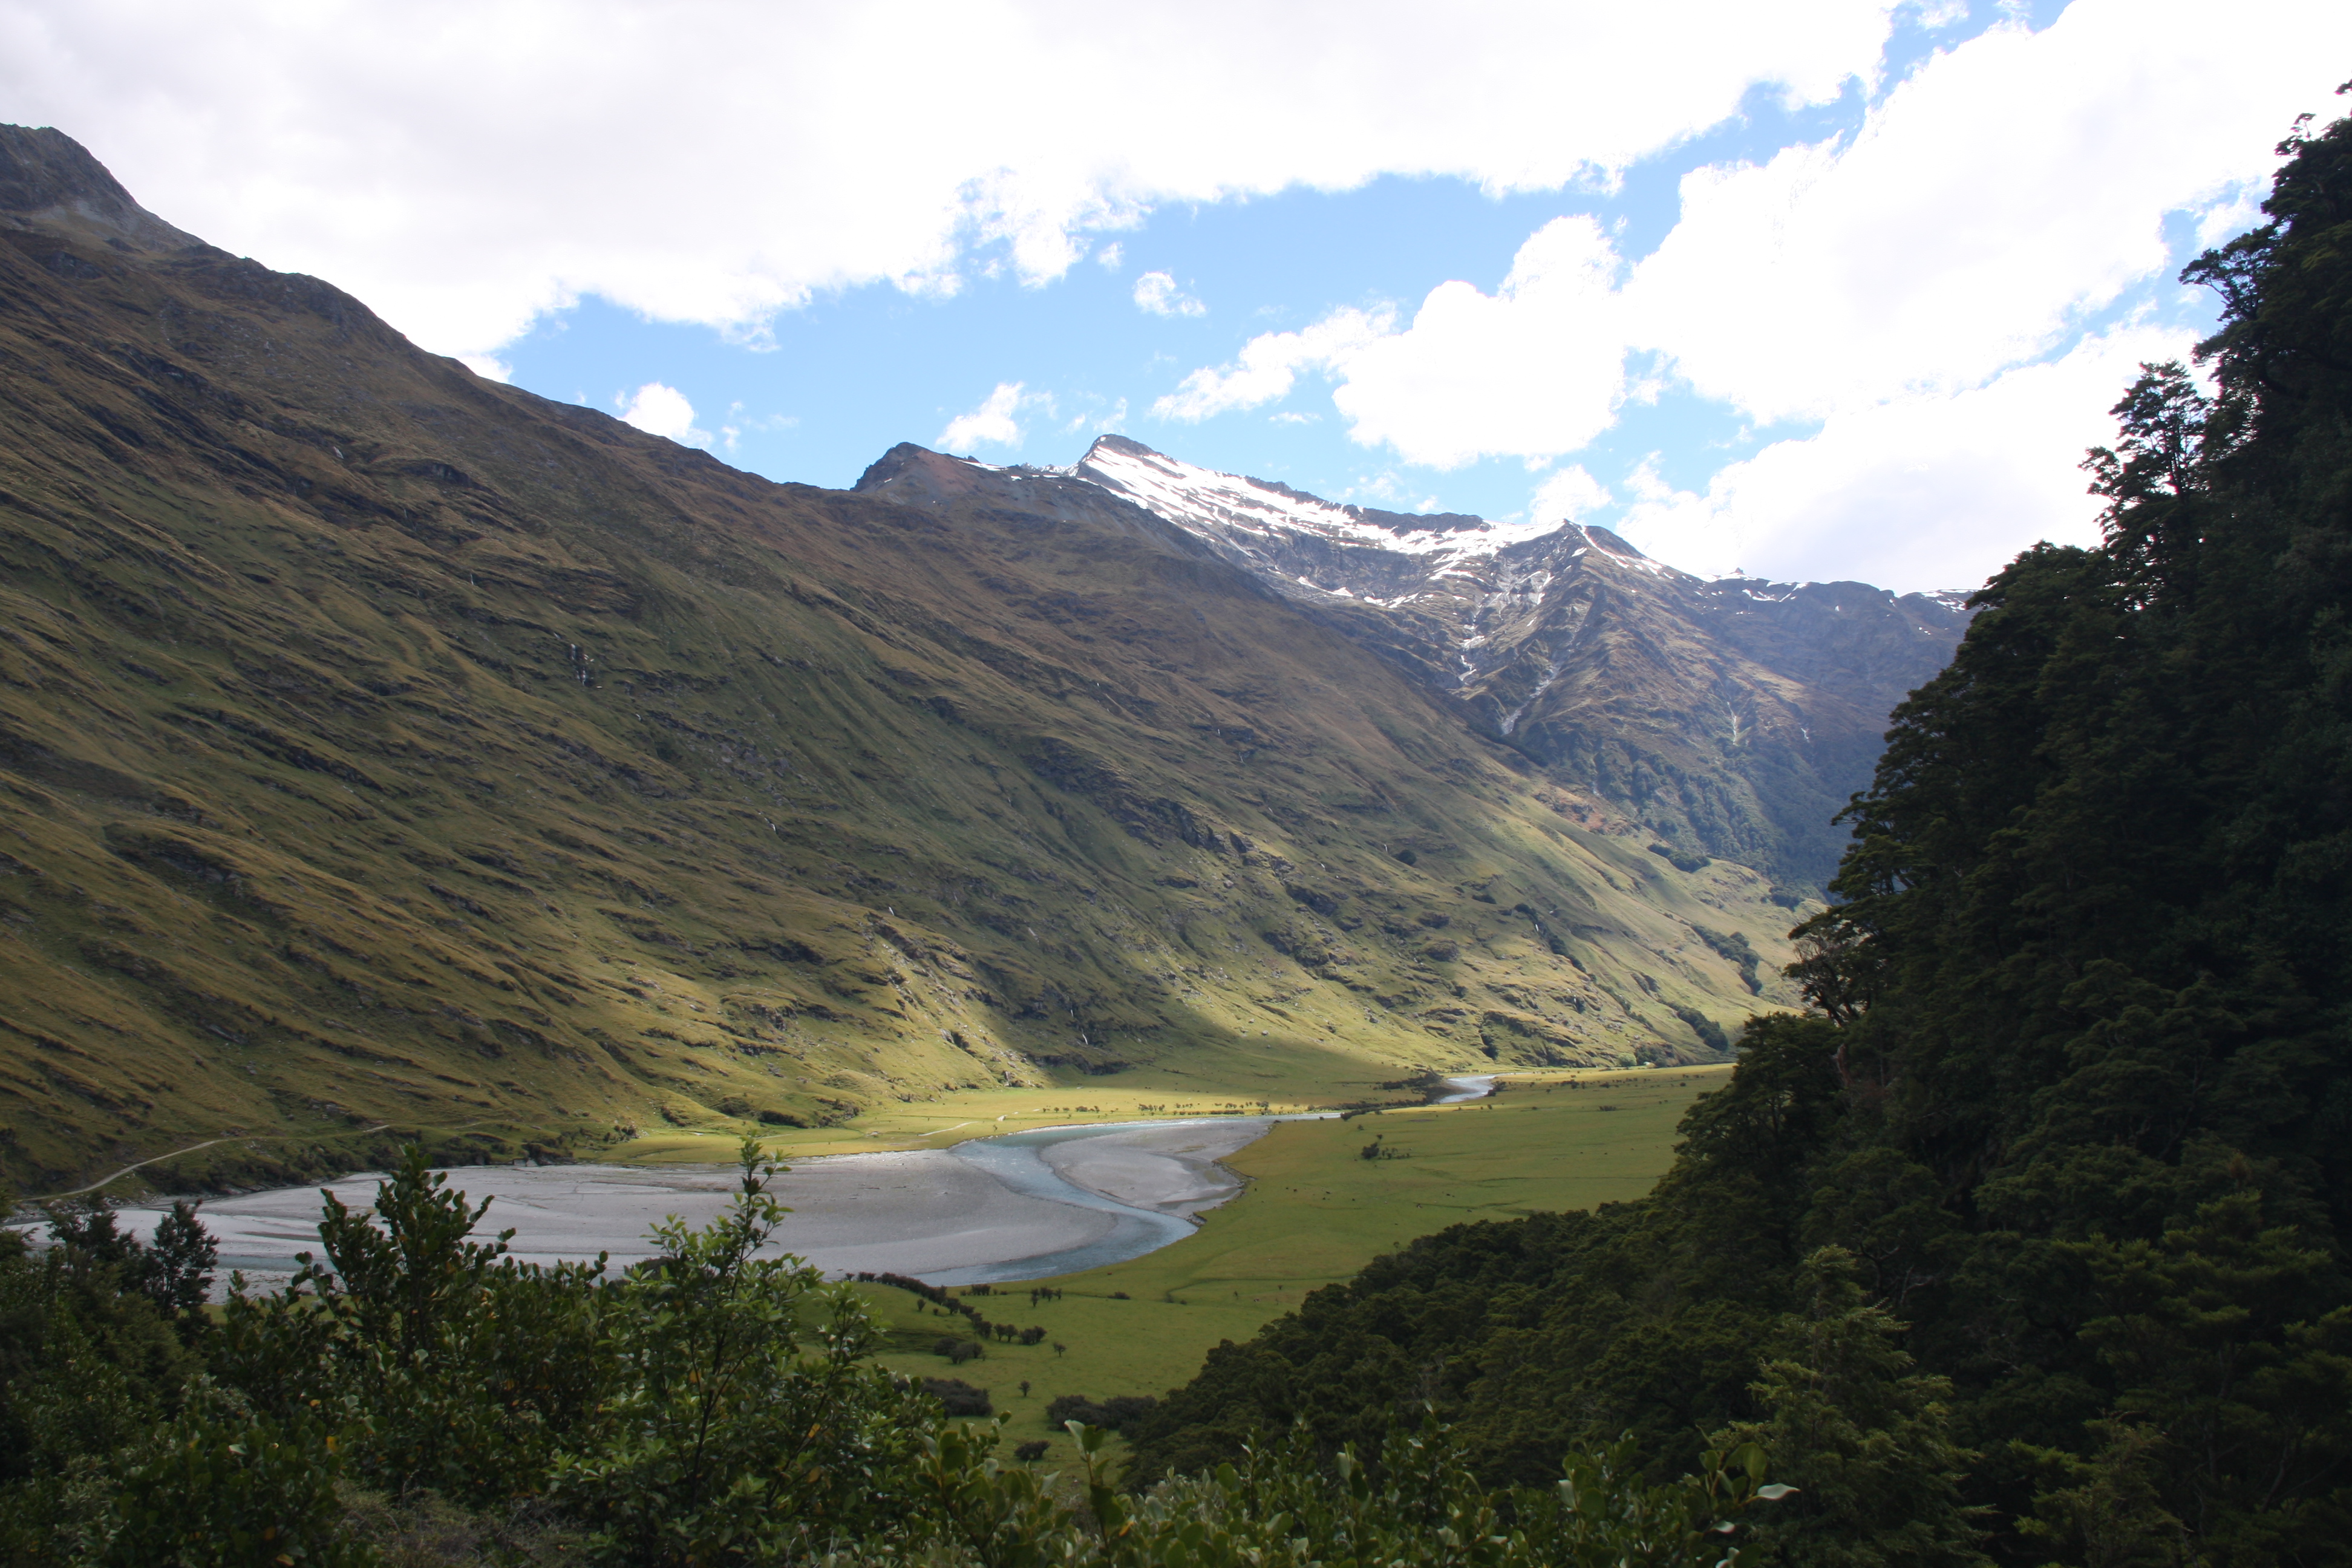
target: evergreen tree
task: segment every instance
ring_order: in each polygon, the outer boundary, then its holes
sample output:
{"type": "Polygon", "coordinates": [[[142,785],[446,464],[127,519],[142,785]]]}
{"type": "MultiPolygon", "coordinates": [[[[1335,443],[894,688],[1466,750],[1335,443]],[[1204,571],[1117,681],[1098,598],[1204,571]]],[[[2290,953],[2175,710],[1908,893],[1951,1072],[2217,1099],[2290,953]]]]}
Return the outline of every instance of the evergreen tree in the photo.
{"type": "Polygon", "coordinates": [[[1436,1392],[1496,1474],[1525,1463],[1532,1433],[1635,1429],[1654,1466],[1678,1463],[1693,1424],[1773,1440],[1775,1464],[1808,1489],[1776,1530],[1804,1562],[1967,1561],[1976,1519],[2002,1563],[2339,1562],[2352,1530],[2352,1287],[2343,1252],[2352,1212],[2352,121],[2291,134],[2261,226],[2199,259],[2184,276],[2220,291],[2224,320],[2190,366],[2151,364],[2115,409],[2120,437],[2085,464],[2107,507],[2102,547],[2029,550],[1976,595],[1977,617],[1950,667],[1898,709],[1826,911],[1798,929],[1796,977],[1814,1014],[1751,1024],[1731,1084],[1689,1113],[1677,1165],[1641,1205],[1437,1236],[1212,1361],[1138,1436],[1148,1463],[1199,1462],[1279,1404],[1339,1434],[1414,1392],[1402,1369],[1443,1367],[1436,1392]],[[1836,1248],[1852,1280],[1825,1296],[1819,1249],[1836,1248]],[[1479,1309],[1446,1294],[1446,1276],[1478,1281],[1479,1309]]]}
{"type": "Polygon", "coordinates": [[[1753,1390],[1769,1415],[1716,1435],[1710,1442],[1727,1447],[1751,1443],[1766,1453],[1790,1456],[1775,1471],[1797,1496],[1757,1532],[1762,1561],[1808,1568],[1976,1568],[1987,1561],[1978,1547],[1984,1533],[1961,1497],[1961,1484],[1975,1456],[1952,1437],[1948,1379],[1918,1372],[1897,1342],[1905,1326],[1865,1297],[1854,1279],[1854,1259],[1839,1248],[1824,1247],[1807,1258],[1799,1275],[1810,1296],[1802,1310],[1783,1317],[1753,1390]]]}

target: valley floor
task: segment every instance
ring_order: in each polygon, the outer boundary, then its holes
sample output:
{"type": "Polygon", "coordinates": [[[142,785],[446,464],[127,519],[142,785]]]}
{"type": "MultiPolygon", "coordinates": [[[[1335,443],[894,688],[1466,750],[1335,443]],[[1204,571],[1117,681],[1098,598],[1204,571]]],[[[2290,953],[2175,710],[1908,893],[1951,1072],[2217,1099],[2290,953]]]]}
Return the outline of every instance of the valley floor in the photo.
{"type": "MultiPolygon", "coordinates": [[[[773,1188],[792,1209],[782,1244],[834,1272],[895,1272],[954,1280],[977,1266],[1083,1247],[1109,1227],[1103,1214],[1021,1191],[950,1148],[969,1139],[1024,1131],[1055,1174],[1093,1194],[1160,1211],[1181,1238],[1141,1256],[1075,1273],[961,1290],[986,1317],[1045,1331],[1037,1345],[987,1343],[980,1360],[955,1365],[933,1350],[941,1340],[970,1341],[968,1322],[887,1285],[859,1286],[887,1327],[886,1366],[915,1376],[960,1378],[990,1390],[1012,1443],[1047,1439],[1049,1464],[1071,1460],[1067,1436],[1045,1415],[1057,1395],[1159,1394],[1190,1378],[1220,1340],[1243,1341],[1318,1288],[1348,1279],[1378,1255],[1449,1226],[1638,1199],[1671,1165],[1676,1125],[1694,1100],[1727,1080],[1727,1067],[1509,1075],[1492,1098],[1454,1105],[1402,1105],[1349,1117],[1266,1122],[1291,1105],[1070,1090],[975,1093],[950,1106],[901,1110],[862,1130],[793,1130],[772,1151],[802,1162],[773,1188]],[[1057,1142],[1036,1137],[1040,1127],[1137,1118],[1167,1113],[1171,1123],[1057,1142]]],[[[453,1170],[450,1185],[498,1200],[483,1229],[516,1228],[514,1253],[538,1262],[610,1252],[616,1266],[647,1255],[646,1230],[669,1214],[699,1225],[719,1211],[734,1189],[728,1139],[684,1132],[624,1146],[635,1163],[453,1170]]],[[[284,1273],[294,1251],[316,1247],[317,1191],[306,1186],[207,1202],[204,1219],[222,1242],[221,1268],[243,1268],[257,1286],[284,1273]]],[[[376,1177],[362,1174],[330,1184],[346,1204],[370,1203],[376,1177]]],[[[123,1217],[136,1230],[153,1217],[132,1208],[123,1217]]]]}
{"type": "Polygon", "coordinates": [[[929,1349],[942,1337],[966,1338],[963,1322],[887,1286],[863,1287],[892,1332],[885,1365],[917,1376],[957,1377],[990,1390],[1011,1444],[1042,1438],[1052,1444],[1045,1464],[1066,1468],[1075,1458],[1065,1434],[1045,1420],[1046,1405],[1060,1394],[1159,1394],[1190,1378],[1220,1340],[1243,1341],[1318,1288],[1347,1279],[1381,1253],[1449,1226],[1643,1197],[1672,1163],[1676,1124],[1696,1097],[1727,1081],[1728,1067],[1509,1077],[1495,1099],[1335,1120],[1284,1122],[1222,1163],[1247,1182],[1242,1196],[1208,1213],[1196,1234],[1139,1258],[1062,1278],[997,1287],[975,1303],[984,1316],[1047,1331],[1039,1345],[990,1343],[982,1359],[956,1367],[929,1349]],[[1039,1284],[1062,1290],[1060,1299],[1031,1301],[1027,1290],[1039,1284]],[[1393,1157],[1363,1158],[1363,1148],[1376,1142],[1393,1157]]]}
{"type": "MultiPolygon", "coordinates": [[[[942,1282],[1022,1273],[1021,1261],[1140,1249],[1189,1233],[1191,1214],[1231,1198],[1241,1182],[1216,1162],[1265,1134],[1266,1120],[1252,1117],[1089,1132],[1030,1152],[1002,1145],[853,1153],[803,1162],[774,1179],[769,1189],[791,1212],[767,1255],[796,1254],[830,1274],[900,1273],[942,1282]],[[1036,1181],[994,1159],[995,1154],[1021,1154],[1036,1181]]],[[[670,1163],[458,1166],[446,1171],[448,1187],[490,1205],[477,1235],[512,1230],[509,1252],[520,1262],[545,1264],[607,1256],[615,1270],[658,1253],[652,1227],[672,1216],[699,1227],[724,1211],[739,1188],[733,1166],[670,1163]]],[[[361,1210],[373,1204],[383,1173],[369,1171],[315,1186],[286,1187],[206,1202],[203,1222],[220,1245],[219,1268],[242,1270],[255,1287],[290,1278],[299,1253],[317,1250],[321,1189],[361,1210]]],[[[168,1210],[160,1203],[120,1208],[121,1223],[136,1234],[150,1234],[168,1210]]]]}

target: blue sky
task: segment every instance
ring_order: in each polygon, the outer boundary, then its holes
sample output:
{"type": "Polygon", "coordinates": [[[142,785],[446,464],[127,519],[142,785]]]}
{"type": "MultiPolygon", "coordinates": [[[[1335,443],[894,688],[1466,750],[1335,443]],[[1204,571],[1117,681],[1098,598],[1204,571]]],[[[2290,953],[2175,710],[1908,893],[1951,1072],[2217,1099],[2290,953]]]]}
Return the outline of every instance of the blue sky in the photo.
{"type": "Polygon", "coordinates": [[[431,0],[299,8],[223,0],[236,25],[205,26],[151,0],[0,0],[0,115],[77,134],[163,216],[229,247],[341,283],[423,343],[549,396],[593,405],[772,478],[841,486],[900,439],[1006,462],[1068,463],[1108,428],[1199,463],[1371,505],[1605,522],[1685,568],[1964,588],[2034,539],[2095,536],[2076,463],[2139,360],[2179,354],[2211,325],[2211,303],[2173,281],[2198,248],[2246,225],[2294,113],[2336,111],[2352,7],[2253,0],[2229,19],[2177,0],[1717,3],[1651,11],[1579,4],[1080,5],[1059,0],[762,5],[431,0]]]}
{"type": "MultiPolygon", "coordinates": [[[[882,451],[901,439],[933,446],[954,421],[1006,382],[1042,400],[1019,411],[1020,442],[967,442],[961,450],[994,462],[1071,463],[1100,429],[1112,428],[1207,467],[1277,479],[1332,499],[1401,508],[1523,515],[1532,499],[1524,460],[1491,458],[1441,471],[1350,441],[1318,378],[1274,405],[1190,424],[1153,416],[1150,406],[1197,366],[1226,361],[1257,333],[1304,328],[1339,306],[1411,305],[1450,279],[1493,290],[1530,233],[1565,213],[1593,214],[1633,258],[1647,253],[1675,226],[1681,176],[1706,164],[1765,160],[1784,146],[1853,134],[1868,99],[1853,80],[1830,103],[1785,105],[1768,86],[1748,90],[1735,116],[1627,169],[1614,187],[1489,195],[1462,178],[1386,176],[1346,193],[1295,190],[1225,203],[1174,205],[1098,238],[1089,262],[1043,286],[1018,279],[1001,243],[974,251],[959,293],[925,299],[883,282],[835,292],[770,320],[760,342],[696,325],[662,322],[597,299],[547,315],[497,353],[516,385],[618,412],[647,381],[677,388],[729,462],[778,479],[846,487],[882,451]],[[1150,313],[1133,299],[1137,279],[1165,272],[1202,313],[1150,313]]],[[[1586,465],[1628,468],[1656,451],[1670,482],[1702,485],[1726,454],[1751,452],[1763,437],[1722,405],[1682,393],[1630,411],[1586,465]]],[[[1888,41],[1881,96],[1932,54],[2010,17],[2003,8],[1982,5],[1932,30],[1916,10],[1901,14],[1888,41]]],[[[2018,19],[2043,26],[2063,7],[2041,0],[2018,19]]],[[[2203,326],[2204,301],[2183,299],[2179,313],[2203,326]]]]}

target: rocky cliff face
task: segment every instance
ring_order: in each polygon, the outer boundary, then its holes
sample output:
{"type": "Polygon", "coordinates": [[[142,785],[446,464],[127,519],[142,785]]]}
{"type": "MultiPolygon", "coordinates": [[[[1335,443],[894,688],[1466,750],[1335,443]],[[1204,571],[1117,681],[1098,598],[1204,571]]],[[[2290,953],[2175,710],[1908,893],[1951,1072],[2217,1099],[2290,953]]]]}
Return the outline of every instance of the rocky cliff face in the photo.
{"type": "Polygon", "coordinates": [[[1566,524],[1505,526],[1464,514],[1411,515],[1333,504],[1278,484],[1200,469],[1117,435],[1102,438],[1066,474],[1130,500],[1179,526],[1315,617],[1383,658],[1487,736],[1525,753],[1601,815],[1619,814],[1663,836],[1688,857],[1722,856],[1769,869],[1790,892],[1817,890],[1844,843],[1830,819],[1867,781],[1890,709],[1947,662],[1967,623],[1957,595],[1900,595],[1857,583],[1778,584],[1750,579],[1703,580],[1651,560],[1608,529],[1566,524]]]}
{"type": "Polygon", "coordinates": [[[1079,476],[1012,473],[899,447],[853,493],[769,483],[587,409],[546,401],[416,351],[349,295],[202,246],[148,215],[67,138],[0,127],[0,1172],[38,1193],[171,1149],[235,1136],[177,1171],[251,1182],[301,1167],[306,1141],[391,1122],[509,1152],[620,1124],[720,1127],[834,1121],[948,1088],[1074,1081],[1340,1100],[1419,1068],[1705,1057],[1748,1012],[1793,1000],[1774,973],[1788,921],[1760,874],[1729,862],[1677,869],[1624,822],[1599,823],[1523,752],[1462,721],[1486,689],[1407,676],[1409,637],[1375,656],[1320,592],[1281,590],[1230,544],[1079,476]]]}

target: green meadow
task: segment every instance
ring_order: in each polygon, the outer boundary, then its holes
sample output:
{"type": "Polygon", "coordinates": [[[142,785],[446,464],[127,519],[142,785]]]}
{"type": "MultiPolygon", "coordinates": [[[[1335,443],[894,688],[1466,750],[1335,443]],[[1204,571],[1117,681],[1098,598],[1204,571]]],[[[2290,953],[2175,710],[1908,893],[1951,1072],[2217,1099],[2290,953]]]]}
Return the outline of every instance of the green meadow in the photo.
{"type": "Polygon", "coordinates": [[[913,1375],[958,1378],[988,1389],[1006,1422],[1006,1442],[1049,1439],[1048,1465],[1071,1460],[1066,1436],[1045,1421],[1046,1404],[1058,1395],[1159,1394],[1189,1379],[1220,1340],[1243,1341],[1319,1287],[1347,1279],[1381,1253],[1451,1225],[1629,1200],[1644,1195],[1671,1164],[1675,1126],[1695,1098],[1726,1079],[1727,1067],[1510,1078],[1496,1098],[1475,1102],[1281,1124],[1224,1163],[1248,1180],[1241,1196],[1207,1215],[1196,1235],[1138,1259],[1055,1279],[1002,1285],[972,1301],[985,1318],[1047,1331],[1037,1346],[989,1342],[982,1359],[956,1367],[929,1349],[940,1338],[970,1339],[966,1321],[890,1287],[864,1286],[891,1335],[884,1364],[913,1375]],[[1045,1285],[1065,1294],[1033,1303],[1028,1292],[1045,1285]]]}
{"type": "MultiPolygon", "coordinates": [[[[1404,1102],[1412,1097],[1401,1079],[1320,1078],[1303,1070],[1266,1074],[1267,1083],[1243,1089],[1179,1090],[1133,1084],[1114,1087],[1098,1081],[1078,1087],[968,1089],[944,1092],[925,1102],[880,1105],[851,1125],[798,1129],[760,1129],[761,1145],[772,1156],[787,1162],[851,1153],[948,1147],[968,1140],[1049,1127],[1208,1116],[1296,1113],[1353,1100],[1404,1102]]],[[[598,1160],[628,1164],[730,1163],[743,1133],[737,1128],[667,1129],[637,1137],[597,1153],[598,1160]]]]}

